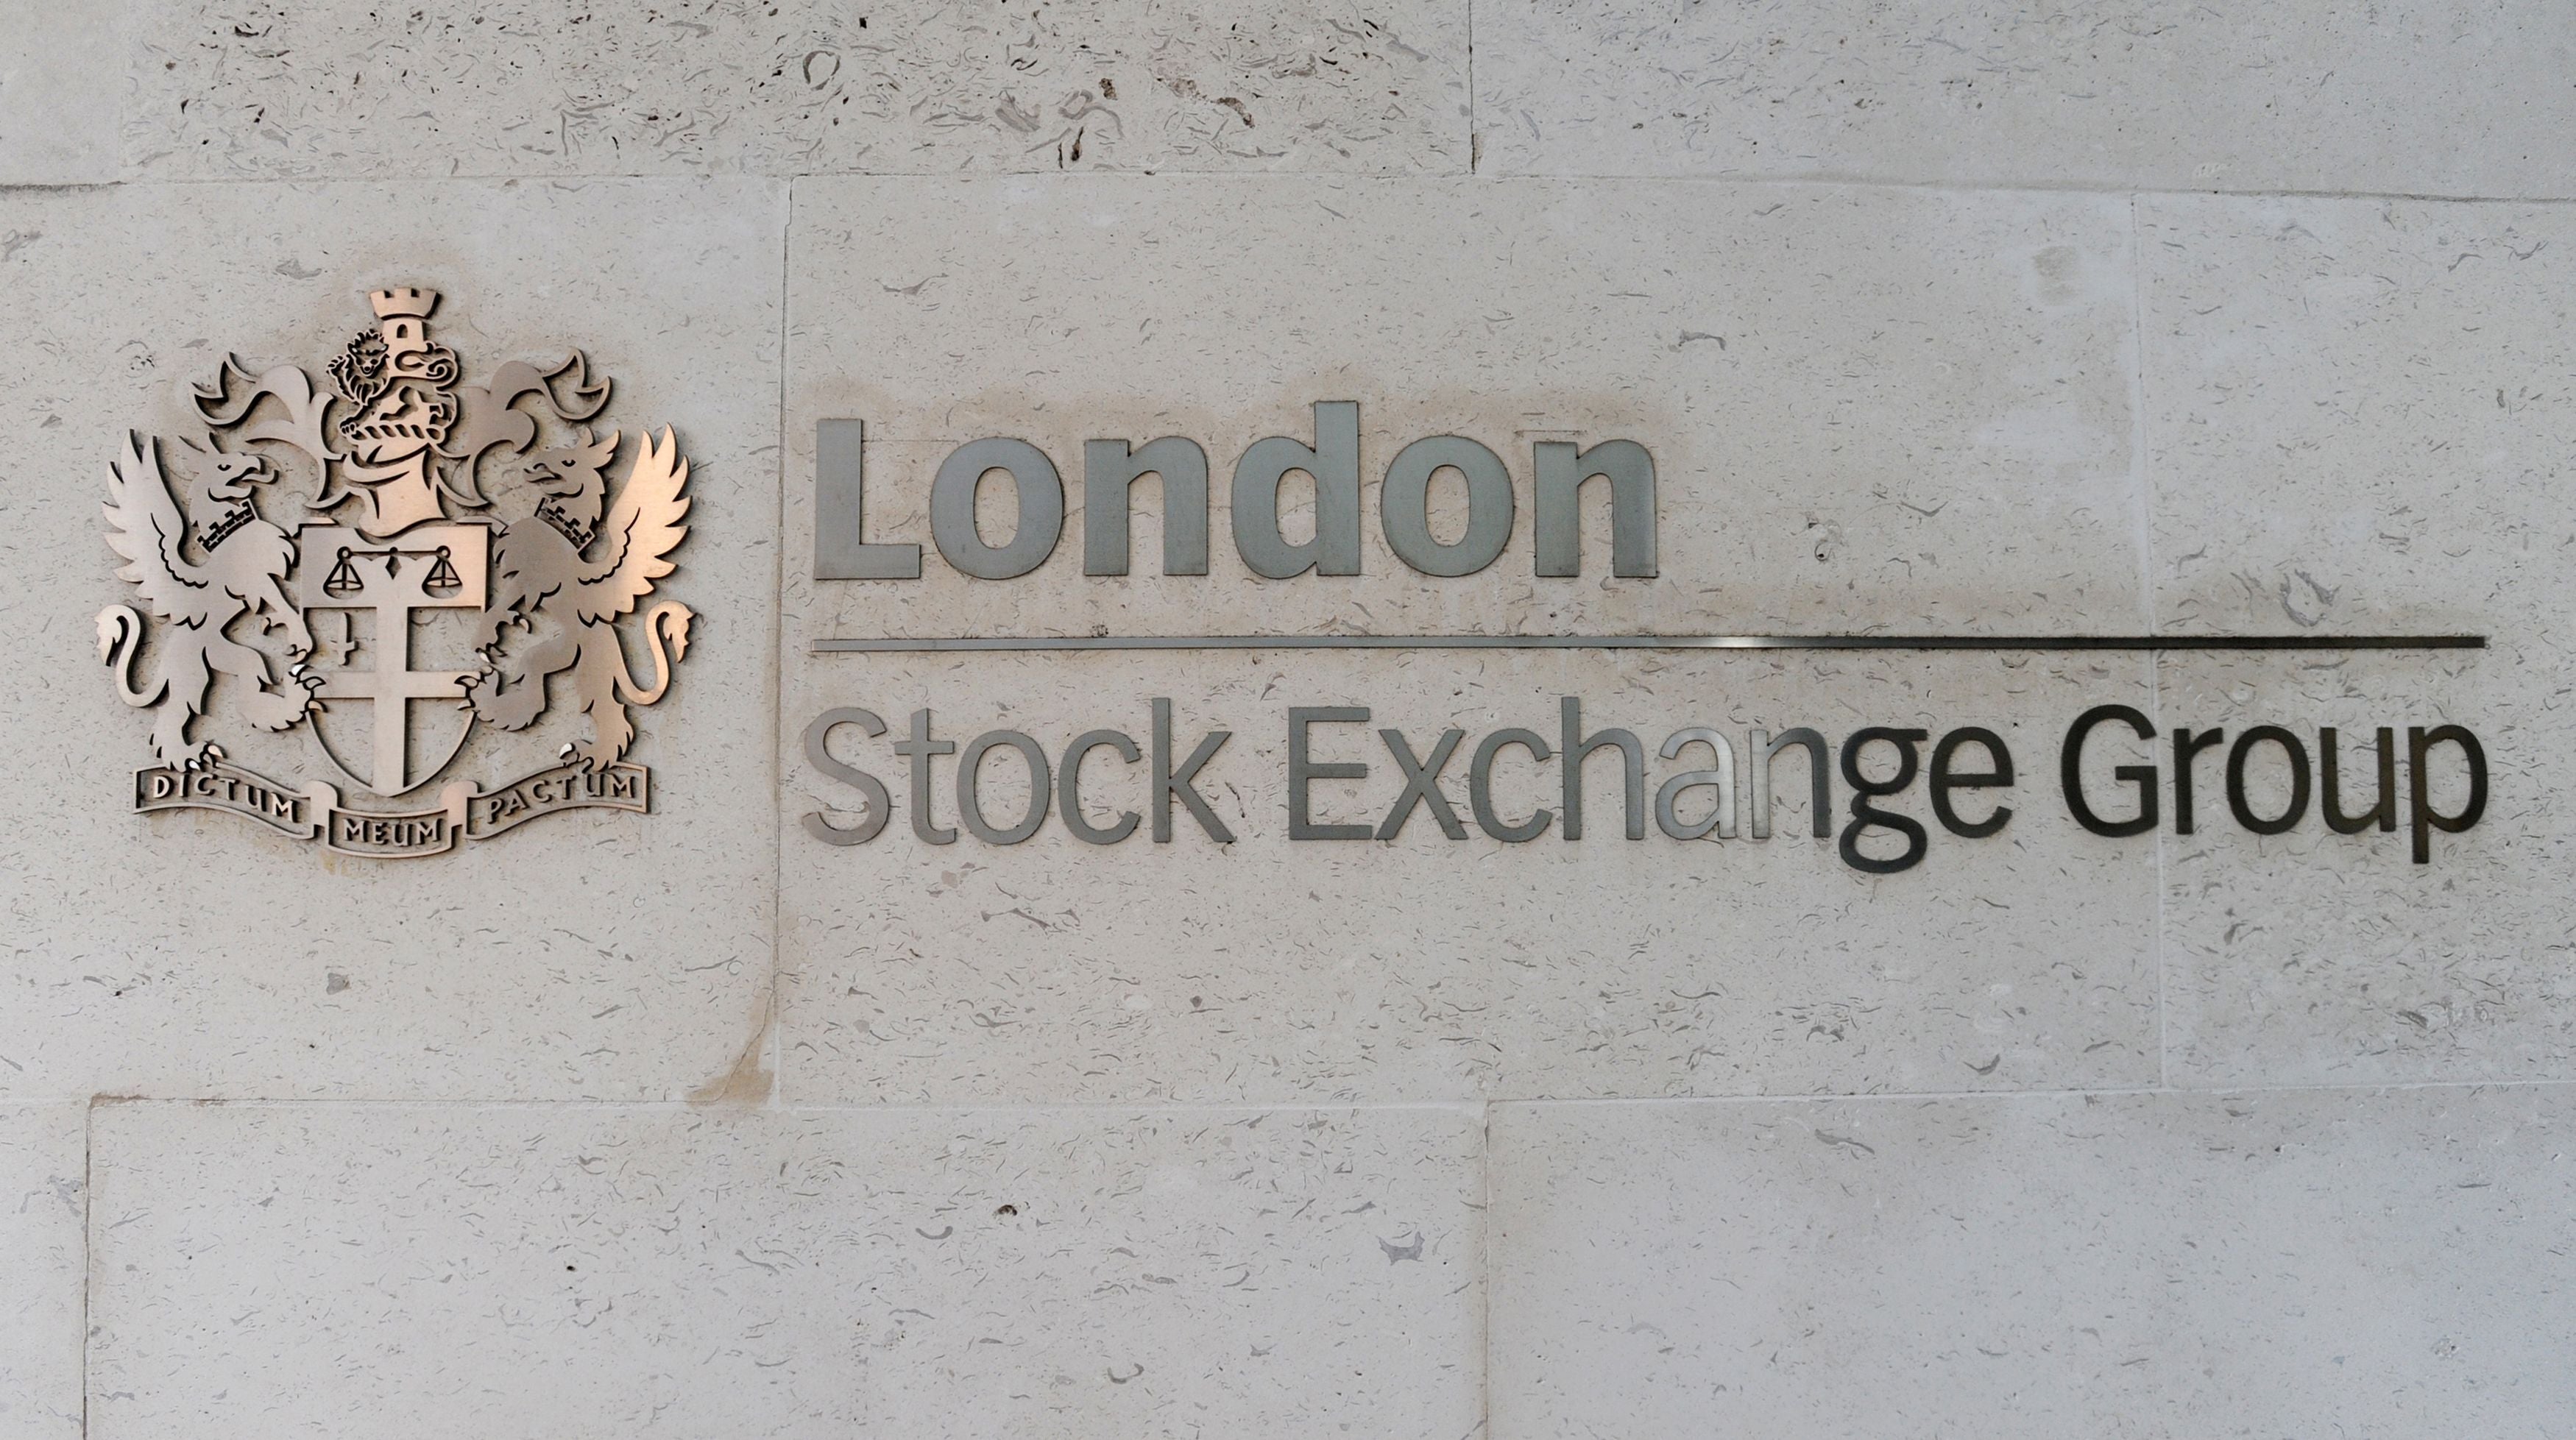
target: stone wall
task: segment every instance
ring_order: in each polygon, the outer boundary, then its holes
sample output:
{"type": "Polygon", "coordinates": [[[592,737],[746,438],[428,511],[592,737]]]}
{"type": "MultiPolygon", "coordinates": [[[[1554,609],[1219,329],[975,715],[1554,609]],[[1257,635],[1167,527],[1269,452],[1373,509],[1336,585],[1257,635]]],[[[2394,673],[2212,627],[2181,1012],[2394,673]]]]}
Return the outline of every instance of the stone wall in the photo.
{"type": "MultiPolygon", "coordinates": [[[[1945,6],[1487,0],[403,5],[0,2],[0,767],[0,1436],[1423,1436],[2544,1434],[2576,1415],[2576,971],[2570,963],[2571,601],[2576,21],[2561,6],[1945,6]],[[100,672],[92,615],[126,599],[98,512],[126,428],[174,425],[223,361],[317,363],[392,285],[440,289],[442,332],[480,364],[585,348],[629,427],[676,425],[695,467],[678,576],[699,626],[673,692],[641,720],[655,814],[568,814],[433,860],[352,860],[212,812],[128,813],[146,728],[100,672]],[[1286,706],[1370,707],[1330,743],[1372,777],[1316,787],[1334,820],[1374,820],[1395,776],[1367,729],[1555,732],[1569,695],[1592,727],[1990,726],[2020,758],[2012,828],[1883,877],[1844,866],[1795,805],[1771,840],[1625,840],[1611,760],[1583,843],[1451,840],[1426,812],[1385,842],[1287,839],[1286,706]],[[2403,834],[2246,833],[2204,771],[2198,830],[2104,839],[2052,802],[2066,717],[2114,701],[2172,728],[2469,726],[2491,766],[2485,819],[2415,865],[2403,834]],[[1072,476],[1088,437],[1193,436],[1218,470],[1213,573],[1160,574],[1160,519],[1138,521],[1131,577],[1084,576],[1080,520],[1025,579],[814,580],[816,422],[864,418],[872,532],[927,545],[930,474],[964,440],[1024,437],[1072,476]],[[1099,726],[1144,739],[1165,697],[1179,741],[1232,729],[1205,828],[1117,843],[815,839],[862,807],[807,760],[808,725],[835,706],[1064,742],[1099,726]],[[1696,632],[2485,634],[2484,651],[818,654],[831,636],[1696,632]],[[1224,465],[1355,398],[1372,517],[1360,576],[1257,581],[1225,540],[1224,465]],[[1532,577],[1530,445],[1613,435],[1650,445],[1662,480],[1659,576],[1532,577]],[[1406,441],[1476,436],[1511,462],[1524,507],[1503,563],[1455,581],[1413,575],[1378,537],[1375,478],[1406,441]]],[[[1142,782],[1097,753],[1098,815],[1146,807],[1142,782]]],[[[845,730],[830,752],[893,779],[903,763],[845,730]]],[[[1016,816],[1028,785],[1002,757],[986,808],[1016,816]]]]}

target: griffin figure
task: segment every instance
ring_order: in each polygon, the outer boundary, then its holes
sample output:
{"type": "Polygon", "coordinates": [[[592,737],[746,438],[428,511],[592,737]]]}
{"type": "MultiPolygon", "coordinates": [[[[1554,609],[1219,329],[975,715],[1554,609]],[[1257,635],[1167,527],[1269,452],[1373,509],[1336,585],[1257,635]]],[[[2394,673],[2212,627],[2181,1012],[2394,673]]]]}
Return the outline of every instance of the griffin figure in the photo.
{"type": "Polygon", "coordinates": [[[503,527],[493,540],[494,582],[477,641],[488,668],[464,681],[479,719],[508,732],[526,729],[545,710],[547,680],[567,671],[592,735],[566,750],[593,769],[618,762],[635,735],[625,706],[654,704],[664,693],[687,646],[693,611],[678,602],[660,602],[644,616],[656,681],[647,689],[634,682],[614,622],[636,607],[675,566],[668,556],[686,535],[688,467],[667,427],[657,441],[648,431],[612,500],[605,475],[621,439],[616,430],[595,443],[586,427],[575,445],[541,451],[528,462],[527,475],[541,497],[534,518],[503,527]],[[513,626],[536,637],[514,653],[503,642],[513,626]]]}
{"type": "Polygon", "coordinates": [[[172,493],[161,463],[159,442],[130,431],[122,452],[112,461],[105,515],[110,545],[128,562],[116,574],[135,585],[155,618],[171,623],[162,647],[160,680],[146,690],[131,678],[146,628],[142,616],[126,605],[109,605],[96,616],[101,659],[113,669],[120,697],[131,707],[155,709],[152,743],[160,763],[194,768],[221,754],[208,743],[189,739],[190,724],[205,711],[214,673],[232,675],[254,687],[243,699],[244,714],[259,729],[282,732],[299,722],[316,706],[310,689],[276,685],[265,653],[227,637],[226,630],[247,613],[259,616],[262,632],[285,628],[290,659],[309,654],[313,641],[303,617],[280,588],[294,561],[294,546],[283,529],[257,517],[253,489],[276,478],[265,458],[180,442],[199,457],[184,509],[172,493]],[[187,557],[191,539],[205,558],[201,564],[187,557]]]}

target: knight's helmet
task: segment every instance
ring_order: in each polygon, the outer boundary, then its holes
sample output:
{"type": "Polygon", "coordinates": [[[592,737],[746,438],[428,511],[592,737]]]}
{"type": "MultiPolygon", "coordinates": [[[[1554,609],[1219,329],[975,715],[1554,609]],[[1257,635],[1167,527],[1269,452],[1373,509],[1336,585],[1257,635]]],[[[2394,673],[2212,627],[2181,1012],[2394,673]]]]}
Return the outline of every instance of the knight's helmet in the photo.
{"type": "Polygon", "coordinates": [[[368,297],[379,322],[375,332],[356,335],[329,367],[338,390],[356,409],[337,423],[350,463],[349,476],[372,503],[372,514],[359,518],[359,528],[372,534],[390,534],[418,521],[442,516],[430,467],[458,417],[458,404],[453,392],[460,371],[454,352],[429,340],[428,319],[440,298],[437,292],[412,286],[372,291],[368,297]]]}

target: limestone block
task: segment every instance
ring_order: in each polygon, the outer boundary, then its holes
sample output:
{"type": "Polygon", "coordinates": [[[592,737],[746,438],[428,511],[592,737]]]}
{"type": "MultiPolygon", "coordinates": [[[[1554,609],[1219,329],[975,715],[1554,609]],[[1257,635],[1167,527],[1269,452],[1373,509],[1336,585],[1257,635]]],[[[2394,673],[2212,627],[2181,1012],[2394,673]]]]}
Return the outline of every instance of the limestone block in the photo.
{"type": "Polygon", "coordinates": [[[1465,0],[1308,0],[1284,6],[1239,0],[998,8],[911,1],[860,8],[803,0],[619,12],[547,0],[501,7],[444,5],[400,11],[344,0],[312,5],[149,5],[131,57],[136,92],[123,140],[142,175],[179,178],[842,172],[933,173],[961,170],[1313,170],[1367,173],[1463,172],[1468,166],[1465,0]]]}
{"type": "MultiPolygon", "coordinates": [[[[758,1091],[771,962],[773,782],[767,734],[774,557],[779,185],[686,181],[125,188],[0,196],[0,232],[15,235],[0,288],[0,382],[15,399],[0,424],[15,479],[0,500],[12,563],[0,569],[0,663],[16,682],[0,702],[0,902],[11,922],[0,1090],[25,1095],[647,1098],[758,1091]],[[690,534],[662,591],[700,616],[670,695],[637,715],[636,761],[653,769],[653,815],[592,811],[544,818],[446,857],[402,861],[337,858],[230,814],[131,814],[134,772],[152,763],[149,717],[119,704],[92,618],[107,604],[141,604],[108,546],[100,513],[111,459],[131,427],[181,437],[192,386],[212,381],[230,353],[252,368],[293,361],[315,373],[373,318],[366,291],[406,283],[443,291],[431,336],[458,349],[471,385],[508,359],[551,364],[577,345],[614,385],[607,416],[629,436],[670,424],[692,460],[690,534]]],[[[309,724],[274,736],[251,729],[223,679],[199,731],[251,769],[287,781],[335,778],[309,724]]],[[[520,736],[477,728],[454,773],[487,786],[545,765],[586,730],[561,680],[552,714],[520,736]]],[[[266,442],[281,477],[259,500],[272,522],[297,524],[314,480],[300,455],[266,442]]],[[[532,498],[513,462],[485,461],[497,513],[526,523],[532,498]]],[[[471,637],[420,627],[414,666],[467,661],[471,637]]],[[[544,444],[566,444],[572,429],[547,417],[544,444]]],[[[247,618],[233,638],[263,641],[247,618]]]]}
{"type": "Polygon", "coordinates": [[[1498,1438],[1868,1434],[2088,1435],[2545,1433],[2576,1405],[2569,1372],[2572,1176],[2562,1141],[2576,1098],[2560,1087],[1497,1107],[1493,1129],[1492,1433],[1498,1438]]]}
{"type": "Polygon", "coordinates": [[[0,185],[83,184],[109,183],[119,178],[119,120],[126,33],[126,0],[68,5],[39,0],[0,0],[0,185]]]}
{"type": "Polygon", "coordinates": [[[1477,140],[1481,168],[1509,173],[1689,175],[2246,191],[2375,191],[2412,194],[2561,197],[2576,187],[2576,167],[2556,139],[2576,118],[2576,97],[2562,81],[2576,52],[2576,33],[2564,8],[2534,0],[2472,10],[2421,0],[2371,7],[2211,7],[2157,0],[2053,11],[2001,4],[1919,6],[1869,0],[1778,6],[1501,0],[1476,7],[1477,140]]]}
{"type": "MultiPolygon", "coordinates": [[[[2217,799],[2222,751],[2200,759],[2201,830],[2167,837],[2167,990],[2175,1079],[2200,1084],[2565,1078],[2576,1074],[2576,990],[2566,982],[2558,897],[2576,836],[2562,800],[2576,779],[2560,679],[2572,660],[2562,623],[2576,592],[2558,555],[2576,516],[2560,477],[2569,401],[2548,378],[2570,365],[2571,221],[2549,209],[2301,200],[2171,199],[2142,202],[2154,570],[2159,612],[2168,628],[2325,634],[2470,633],[2491,637],[2484,653],[2167,658],[2161,683],[2167,727],[2224,728],[2231,743],[2251,724],[2284,724],[2315,754],[2320,725],[2341,732],[2344,812],[2366,811],[2376,791],[2375,729],[2463,724],[2483,741],[2490,787],[2484,819],[2465,835],[2433,835],[2429,865],[2412,865],[2406,813],[2396,834],[2329,835],[2314,803],[2299,828],[2272,838],[2245,833],[2217,799]]],[[[2453,813],[2467,798],[2461,757],[2448,749],[2427,775],[2435,804],[2453,813]]],[[[2286,767],[2266,754],[2264,815],[2290,804],[2286,767]]],[[[2411,771],[2399,755],[2400,806],[2411,771]]]]}
{"type": "MultiPolygon", "coordinates": [[[[2152,843],[2085,836],[2055,800],[2056,727],[2100,696],[2147,704],[2144,666],[2031,660],[1271,654],[1201,660],[1112,656],[816,657],[790,696],[791,718],[863,705],[891,727],[875,741],[843,726],[832,753],[889,784],[898,818],[868,844],[835,848],[806,833],[803,816],[859,824],[863,795],[805,764],[801,726],[784,737],[782,1090],[794,1101],[996,1102],[1694,1094],[2132,1084],[2156,1077],[2152,843]],[[1772,839],[1674,840],[1644,811],[1679,764],[1654,754],[1674,730],[1713,725],[1742,753],[1749,729],[1821,725],[1838,748],[1861,722],[1992,726],[2014,750],[2013,818],[1998,837],[1961,840],[1933,823],[1919,782],[1894,807],[1933,831],[1923,864],[1901,875],[1866,876],[1812,834],[1804,753],[1782,756],[1772,839]],[[1079,842],[1056,813],[1026,842],[994,845],[961,828],[952,755],[933,761],[931,819],[956,841],[929,845],[910,831],[908,764],[888,749],[922,707],[950,744],[1008,727],[1031,735],[1056,767],[1073,738],[1101,727],[1134,737],[1141,763],[1096,750],[1082,771],[1090,824],[1136,812],[1147,822],[1115,846],[1079,842]],[[1584,732],[1629,728],[1650,762],[1637,840],[1627,839],[1620,756],[1599,753],[1586,765],[1584,838],[1567,842],[1561,812],[1528,844],[1491,839],[1472,814],[1471,759],[1489,736],[1517,726],[1558,747],[1565,696],[1579,698],[1584,732]],[[1368,767],[1365,779],[1313,783],[1312,820],[1380,827],[1402,789],[1383,726],[1427,756],[1450,727],[1465,732],[1441,778],[1461,839],[1420,808],[1394,839],[1290,840],[1286,779],[1289,706],[1363,707],[1369,720],[1309,729],[1313,759],[1368,767]],[[1232,730],[1197,786],[1235,842],[1220,846],[1177,804],[1171,844],[1151,840],[1151,697],[1172,697],[1177,762],[1210,730],[1232,730]]],[[[1493,809],[1508,822],[1563,808],[1561,768],[1512,751],[1493,765],[1493,809]]],[[[982,763],[977,806],[996,828],[1029,813],[1025,760],[1005,749],[982,763]]],[[[1849,788],[1835,776],[1832,833],[1848,825],[1849,788]]]]}
{"type": "MultiPolygon", "coordinates": [[[[1188,176],[818,180],[798,185],[790,261],[788,595],[800,620],[880,634],[1209,631],[1599,627],[1685,630],[2139,628],[2129,360],[2134,318],[2126,200],[2087,196],[1543,181],[1495,183],[1188,176]],[[1030,440],[1049,456],[1071,493],[1063,536],[1045,566],[1008,584],[972,579],[932,560],[920,583],[835,583],[808,592],[814,425],[827,416],[867,421],[872,538],[928,543],[927,500],[937,466],[956,444],[994,434],[1030,440]],[[1234,551],[1228,497],[1234,461],[1262,436],[1313,437],[1313,402],[1359,401],[1362,577],[1261,584],[1234,551]],[[1533,445],[1631,438],[1652,451],[1661,493],[1661,577],[1610,583],[1596,514],[1587,569],[1578,579],[1533,581],[1533,445]],[[1509,465],[1518,498],[1510,546],[1481,574],[1433,582],[1398,563],[1380,528],[1379,481],[1402,445],[1444,432],[1477,439],[1509,465]],[[1160,575],[1158,529],[1137,524],[1126,580],[1085,579],[1079,504],[1085,439],[1196,439],[1211,466],[1211,574],[1160,575]]],[[[1311,487],[1287,491],[1288,532],[1309,534],[1311,487]]]]}
{"type": "Polygon", "coordinates": [[[86,1203],[85,1115],[78,1105],[0,1104],[0,1237],[0,1268],[8,1277],[9,1304],[0,1308],[0,1434],[15,1440],[73,1440],[82,1435],[82,1376],[86,1203]]]}
{"type": "MultiPolygon", "coordinates": [[[[812,655],[813,639],[897,635],[1818,631],[2136,628],[2139,607],[2128,400],[2125,205],[2082,198],[1515,182],[1450,185],[1163,179],[814,182],[799,189],[792,257],[782,755],[784,1094],[799,1101],[1254,1100],[1696,1093],[2137,1083],[2154,1079],[2151,848],[2081,835],[2052,799],[2056,725],[2099,698],[2150,699],[2135,659],[1602,654],[812,655]],[[1320,783],[1319,817],[1375,825],[1400,789],[1383,726],[1426,755],[1450,726],[1469,732],[1440,782],[1463,825],[1473,751],[1505,727],[1559,736],[1563,696],[1653,748],[1684,726],[1752,727],[1991,724],[2010,738],[2019,772],[2012,829],[1990,841],[1942,839],[1915,873],[1867,878],[1810,835],[1802,757],[1782,760],[1782,834],[1769,842],[1624,839],[1619,764],[1594,757],[1584,840],[1449,840],[1427,811],[1392,841],[1290,841],[1285,778],[1289,706],[1369,706],[1315,755],[1372,767],[1365,781],[1320,783]],[[1212,729],[1233,731],[1202,786],[1236,841],[1223,847],[1183,812],[1172,843],[1081,844],[1058,820],[1021,845],[922,843],[902,817],[868,845],[834,848],[806,833],[804,816],[857,824],[863,796],[805,762],[805,727],[831,707],[868,707],[896,733],[838,732],[834,753],[908,794],[907,765],[888,750],[920,707],[950,743],[1017,728],[1050,757],[1100,726],[1149,741],[1153,697],[1172,698],[1178,762],[1212,729]],[[1073,510],[1052,559],[1020,580],[970,580],[930,553],[922,581],[811,581],[813,436],[822,417],[864,418],[872,538],[925,543],[930,479],[954,445],[988,434],[1028,439],[1055,459],[1073,510]],[[1312,434],[1312,401],[1359,398],[1363,574],[1260,581],[1230,540],[1230,467],[1256,437],[1312,434]],[[1437,580],[1401,568],[1380,532],[1380,480],[1400,446],[1445,431],[1505,456],[1519,500],[1510,545],[1483,573],[1437,580]],[[1193,436],[1213,471],[1210,576],[1161,575],[1160,519],[1135,526],[1130,577],[1083,576],[1082,442],[1193,436]],[[1598,496],[1581,577],[1533,576],[1532,445],[1625,437],[1652,449],[1661,493],[1661,576],[1612,578],[1598,496]]],[[[1149,808],[1147,770],[1095,751],[1085,777],[1102,823],[1149,808]]],[[[1514,819],[1548,807],[1556,769],[1509,760],[1498,793],[1514,819]]],[[[985,765],[985,813],[1023,814],[1025,762],[1005,751],[985,765]]],[[[936,762],[933,823],[955,828],[953,755],[936,762]]]]}
{"type": "Polygon", "coordinates": [[[1481,1375],[1481,1117],[1461,1108],[1330,1111],[695,1111],[664,1109],[117,1106],[100,1118],[100,1277],[92,1305],[92,1435],[479,1434],[620,1437],[642,1433],[1059,1437],[1314,1433],[1363,1414],[1373,1435],[1454,1438],[1477,1424],[1481,1375]]]}

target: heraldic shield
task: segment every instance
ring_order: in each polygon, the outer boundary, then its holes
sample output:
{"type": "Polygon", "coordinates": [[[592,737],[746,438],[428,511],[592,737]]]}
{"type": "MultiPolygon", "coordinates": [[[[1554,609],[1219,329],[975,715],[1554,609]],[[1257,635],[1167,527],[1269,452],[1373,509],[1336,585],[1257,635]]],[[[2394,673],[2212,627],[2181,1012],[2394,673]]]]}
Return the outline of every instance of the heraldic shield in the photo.
{"type": "Polygon", "coordinates": [[[306,524],[298,529],[295,597],[319,643],[305,675],[319,703],[310,718],[321,748],[343,775],[383,796],[406,794],[446,767],[465,739],[474,717],[465,684],[481,668],[471,649],[470,623],[488,602],[489,531],[482,525],[423,522],[377,544],[352,526],[306,524]],[[415,719],[444,731],[425,734],[414,744],[415,719]],[[352,726],[359,732],[355,743],[344,731],[352,726]],[[423,633],[442,620],[441,633],[423,633]],[[420,654],[434,645],[444,654],[420,654]]]}
{"type": "Polygon", "coordinates": [[[139,604],[112,604],[97,615],[100,654],[127,705],[152,711],[152,765],[134,773],[134,809],[217,808],[344,853],[394,859],[442,853],[557,811],[590,807],[650,811],[650,771],[626,758],[638,738],[629,711],[661,700],[687,647],[693,612],[671,599],[646,606],[686,534],[688,465],[672,435],[596,433],[611,390],[576,349],[548,367],[510,360],[481,385],[466,385],[458,356],[429,335],[438,294],[408,287],[371,293],[376,322],[329,362],[327,389],[292,364],[255,372],[232,359],[194,395],[203,437],[127,434],[108,467],[106,535],[139,604]],[[490,786],[452,775],[466,754],[507,753],[503,739],[559,742],[535,769],[490,786]],[[651,683],[637,681],[620,624],[637,612],[651,683]],[[304,482],[294,502],[275,499],[281,479],[304,482]],[[271,779],[287,763],[304,766],[308,780],[271,779]],[[479,730],[497,743],[468,747],[479,730]]]}

